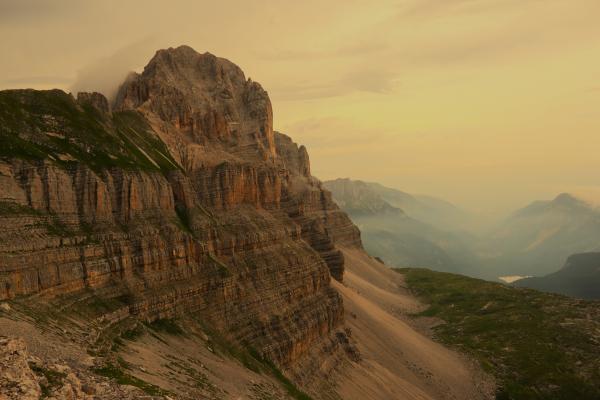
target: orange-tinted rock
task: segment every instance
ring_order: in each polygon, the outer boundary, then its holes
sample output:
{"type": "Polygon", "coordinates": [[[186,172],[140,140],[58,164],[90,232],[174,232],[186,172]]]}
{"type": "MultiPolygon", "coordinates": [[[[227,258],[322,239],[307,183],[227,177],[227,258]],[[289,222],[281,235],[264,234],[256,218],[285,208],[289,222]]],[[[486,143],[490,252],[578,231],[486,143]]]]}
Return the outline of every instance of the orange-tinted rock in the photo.
{"type": "Polygon", "coordinates": [[[54,295],[111,287],[130,292],[133,302],[118,315],[133,315],[149,320],[185,313],[197,314],[240,342],[248,343],[284,367],[289,367],[312,351],[332,351],[341,345],[333,335],[344,319],[341,296],[330,286],[331,276],[342,281],[344,258],[335,243],[361,247],[359,231],[310,173],[308,153],[284,135],[273,132],[271,104],[265,91],[256,83],[246,79],[240,69],[229,61],[183,47],[159,51],[141,74],[132,76],[121,88],[113,114],[128,110],[141,112],[182,168],[165,172],[116,168],[92,170],[83,162],[72,161],[67,168],[49,160],[27,161],[16,158],[0,161],[0,200],[21,205],[0,217],[0,299],[42,293],[54,295]]]}
{"type": "Polygon", "coordinates": [[[215,141],[237,151],[245,151],[244,147],[253,147],[253,153],[263,153],[271,157],[275,156],[275,147],[272,122],[272,107],[267,94],[258,83],[246,79],[241,69],[229,61],[215,56],[209,53],[200,54],[185,45],[174,49],[159,50],[141,74],[131,76],[121,87],[117,96],[116,109],[137,109],[155,114],[160,120],[168,122],[177,129],[177,134],[194,143],[205,145],[215,141]]]}

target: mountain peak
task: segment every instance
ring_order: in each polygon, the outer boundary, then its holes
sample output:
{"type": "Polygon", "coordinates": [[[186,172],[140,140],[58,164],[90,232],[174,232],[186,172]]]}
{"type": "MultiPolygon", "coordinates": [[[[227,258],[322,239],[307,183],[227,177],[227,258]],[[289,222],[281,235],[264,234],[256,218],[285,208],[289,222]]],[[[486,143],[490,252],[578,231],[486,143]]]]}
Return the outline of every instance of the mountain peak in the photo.
{"type": "Polygon", "coordinates": [[[569,193],[565,192],[563,192],[558,195],[554,198],[553,203],[559,204],[570,205],[583,203],[581,200],[569,193]]]}
{"type": "Polygon", "coordinates": [[[563,192],[556,196],[553,200],[545,201],[538,200],[531,203],[525,207],[520,209],[513,213],[511,217],[524,217],[551,212],[561,212],[578,210],[585,213],[593,211],[593,207],[587,202],[567,192],[563,192]]]}
{"type": "Polygon", "coordinates": [[[558,195],[555,199],[550,202],[551,206],[556,207],[572,209],[577,209],[588,212],[595,210],[591,203],[581,198],[570,193],[565,192],[558,195]]]}
{"type": "Polygon", "coordinates": [[[358,215],[363,214],[393,213],[404,214],[403,210],[393,206],[386,201],[370,187],[368,183],[358,180],[352,180],[348,178],[339,178],[334,180],[324,182],[324,186],[332,192],[334,198],[339,205],[350,213],[358,215]]]}
{"type": "Polygon", "coordinates": [[[219,141],[234,144],[241,148],[258,147],[260,153],[266,158],[273,157],[275,153],[271,103],[267,93],[258,83],[246,79],[242,70],[232,62],[209,53],[199,53],[189,46],[158,50],[146,66],[141,74],[132,74],[121,86],[118,92],[114,108],[118,110],[136,110],[146,114],[152,114],[169,125],[167,130],[175,130],[189,143],[205,144],[210,141],[219,141]]]}
{"type": "Polygon", "coordinates": [[[235,64],[227,59],[218,57],[209,52],[201,53],[186,45],[183,45],[175,48],[172,47],[158,50],[145,68],[142,74],[150,75],[156,73],[155,68],[162,68],[163,72],[168,71],[184,78],[190,78],[195,74],[197,79],[199,77],[210,80],[221,80],[228,79],[232,81],[244,82],[245,78],[243,71],[235,64]]]}

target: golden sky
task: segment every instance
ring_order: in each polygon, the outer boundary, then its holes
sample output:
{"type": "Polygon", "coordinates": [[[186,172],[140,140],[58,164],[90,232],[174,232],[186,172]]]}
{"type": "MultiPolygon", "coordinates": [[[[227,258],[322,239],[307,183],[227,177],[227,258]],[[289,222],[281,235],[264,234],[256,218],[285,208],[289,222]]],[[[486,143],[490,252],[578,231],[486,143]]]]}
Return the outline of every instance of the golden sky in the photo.
{"type": "Polygon", "coordinates": [[[255,1],[158,1],[0,0],[0,88],[28,87],[112,91],[128,70],[141,68],[158,48],[187,44],[202,52],[206,50],[233,61],[269,91],[275,111],[275,127],[309,148],[314,174],[322,179],[346,177],[375,181],[407,191],[440,196],[461,206],[483,212],[507,211],[536,199],[549,198],[561,192],[591,190],[600,186],[600,0],[433,0],[361,1],[357,0],[255,1]]]}

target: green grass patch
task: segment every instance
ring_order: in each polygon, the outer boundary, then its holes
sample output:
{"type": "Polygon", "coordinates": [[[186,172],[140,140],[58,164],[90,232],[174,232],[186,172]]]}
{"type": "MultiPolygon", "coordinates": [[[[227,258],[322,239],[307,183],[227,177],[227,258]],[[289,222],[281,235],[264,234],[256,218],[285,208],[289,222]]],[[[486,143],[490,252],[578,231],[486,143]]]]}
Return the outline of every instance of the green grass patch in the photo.
{"type": "Polygon", "coordinates": [[[262,357],[259,352],[250,346],[241,347],[233,343],[216,330],[208,326],[202,321],[195,319],[209,338],[209,343],[216,352],[236,359],[249,370],[260,374],[264,373],[273,376],[285,389],[291,397],[297,400],[312,400],[312,398],[301,390],[283,374],[271,360],[262,357]]]}
{"type": "Polygon", "coordinates": [[[98,375],[108,378],[115,381],[121,385],[128,385],[136,387],[142,390],[147,394],[153,396],[161,396],[168,395],[168,392],[155,385],[146,382],[124,371],[123,367],[108,363],[102,367],[94,369],[94,372],[98,375]]]}
{"type": "Polygon", "coordinates": [[[231,277],[232,275],[231,271],[230,271],[228,266],[218,259],[214,254],[210,253],[208,253],[208,255],[209,259],[213,262],[221,278],[225,279],[231,277]]]}
{"type": "Polygon", "coordinates": [[[92,315],[97,316],[110,313],[115,311],[129,304],[125,302],[121,297],[112,298],[93,295],[84,302],[82,302],[78,307],[78,311],[84,311],[83,315],[92,315]]]}
{"type": "Polygon", "coordinates": [[[442,318],[446,323],[435,328],[435,336],[441,341],[473,356],[480,361],[481,366],[495,376],[499,384],[497,399],[516,399],[520,400],[539,399],[600,399],[600,339],[597,330],[600,326],[600,303],[587,302],[525,289],[514,288],[499,284],[447,273],[434,272],[426,269],[398,269],[406,278],[407,285],[424,301],[431,306],[420,315],[442,318]]]}
{"type": "Polygon", "coordinates": [[[298,400],[313,400],[310,396],[301,390],[283,374],[271,360],[263,358],[257,351],[250,347],[248,350],[250,355],[255,359],[259,361],[268,372],[279,381],[286,390],[291,397],[298,400]]]}
{"type": "Polygon", "coordinates": [[[140,113],[133,111],[116,112],[112,114],[103,114],[91,105],[79,105],[72,96],[59,90],[38,91],[34,90],[0,90],[0,158],[17,158],[33,160],[49,160],[64,168],[74,167],[79,162],[98,172],[115,167],[130,170],[155,171],[165,173],[181,169],[169,153],[166,146],[140,113]]]}
{"type": "Polygon", "coordinates": [[[176,320],[172,319],[158,319],[146,325],[156,332],[165,333],[176,336],[185,336],[186,333],[177,322],[176,320]]]}
{"type": "Polygon", "coordinates": [[[194,386],[200,389],[206,390],[215,395],[219,392],[219,388],[212,383],[206,374],[196,368],[192,367],[188,362],[174,358],[166,366],[178,375],[183,374],[187,375],[190,379],[194,381],[194,386]]]}
{"type": "Polygon", "coordinates": [[[145,332],[143,327],[139,325],[134,326],[136,327],[127,330],[121,333],[120,337],[125,340],[132,341],[134,341],[140,338],[145,332]]]}
{"type": "Polygon", "coordinates": [[[56,371],[38,366],[32,363],[29,363],[30,368],[36,375],[45,377],[47,379],[39,385],[42,393],[40,398],[43,399],[50,397],[53,390],[61,387],[65,378],[67,374],[56,371]]]}
{"type": "Polygon", "coordinates": [[[249,351],[233,343],[222,335],[220,332],[207,325],[203,322],[197,319],[197,321],[209,338],[208,344],[212,350],[224,356],[228,356],[238,360],[246,368],[257,373],[261,373],[263,369],[261,362],[251,355],[249,351]]]}
{"type": "Polygon", "coordinates": [[[192,235],[194,234],[192,228],[190,214],[187,208],[181,205],[176,205],[175,210],[178,220],[178,226],[184,231],[192,235]]]}
{"type": "Polygon", "coordinates": [[[40,212],[28,206],[22,205],[14,202],[8,201],[0,201],[0,216],[25,215],[41,215],[40,212]]]}
{"type": "Polygon", "coordinates": [[[43,224],[44,228],[46,229],[47,233],[54,236],[63,237],[67,237],[74,236],[75,232],[65,225],[58,217],[51,215],[48,221],[43,224]]]}

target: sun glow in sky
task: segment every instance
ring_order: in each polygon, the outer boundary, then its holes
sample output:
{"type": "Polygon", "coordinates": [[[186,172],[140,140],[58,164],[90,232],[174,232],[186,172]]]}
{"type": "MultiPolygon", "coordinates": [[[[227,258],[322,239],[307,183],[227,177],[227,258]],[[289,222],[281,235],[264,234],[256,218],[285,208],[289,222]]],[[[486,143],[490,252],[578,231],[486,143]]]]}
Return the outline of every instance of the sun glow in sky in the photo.
{"type": "Polygon", "coordinates": [[[274,108],[276,128],[308,146],[314,174],[322,179],[345,177],[375,181],[407,191],[437,195],[464,207],[483,212],[507,211],[536,199],[552,197],[561,191],[595,191],[600,185],[600,8],[599,0],[502,0],[294,1],[76,1],[0,0],[1,89],[23,87],[98,90],[110,94],[128,70],[142,68],[156,49],[183,44],[230,59],[269,91],[274,108]]]}

